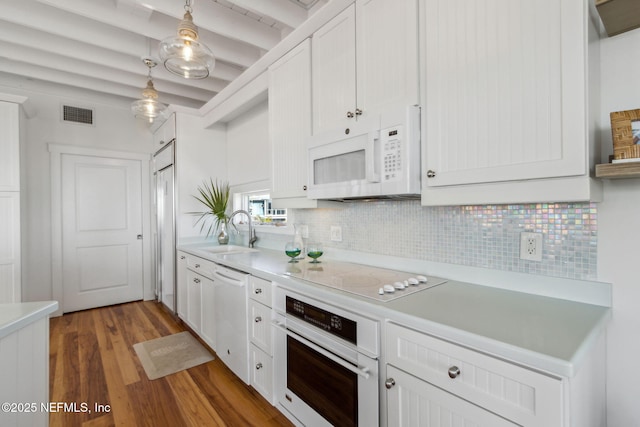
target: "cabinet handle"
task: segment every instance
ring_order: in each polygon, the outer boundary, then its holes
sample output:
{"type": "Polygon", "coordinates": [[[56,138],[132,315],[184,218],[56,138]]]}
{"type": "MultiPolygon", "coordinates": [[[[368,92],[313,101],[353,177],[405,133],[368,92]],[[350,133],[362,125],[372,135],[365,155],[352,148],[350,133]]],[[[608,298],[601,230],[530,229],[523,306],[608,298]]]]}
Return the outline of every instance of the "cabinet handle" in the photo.
{"type": "Polygon", "coordinates": [[[307,185],[303,185],[303,191],[306,191],[307,189],[307,185]]]}
{"type": "Polygon", "coordinates": [[[456,366],[451,366],[448,370],[448,374],[451,379],[454,379],[460,375],[461,373],[460,369],[456,366]]]}
{"type": "Polygon", "coordinates": [[[255,318],[255,322],[258,323],[262,321],[262,317],[261,316],[258,316],[255,318]]]}
{"type": "Polygon", "coordinates": [[[180,255],[180,259],[183,260],[186,258],[183,254],[181,257],[180,255]]]}
{"type": "Polygon", "coordinates": [[[436,176],[436,172],[432,170],[428,170],[427,172],[427,176],[428,178],[432,178],[436,176]]]}
{"type": "Polygon", "coordinates": [[[197,284],[201,282],[200,279],[196,278],[193,279],[194,283],[195,283],[197,284]]]}
{"type": "Polygon", "coordinates": [[[359,116],[363,114],[363,111],[361,109],[357,108],[356,107],[355,114],[357,116],[359,116]]]}
{"type": "Polygon", "coordinates": [[[258,370],[262,368],[263,367],[262,362],[261,364],[260,362],[256,364],[256,370],[258,370]]]}
{"type": "Polygon", "coordinates": [[[385,386],[387,389],[391,389],[396,384],[394,379],[392,378],[388,378],[385,382],[385,386]]]}
{"type": "Polygon", "coordinates": [[[256,294],[260,294],[262,293],[262,289],[260,288],[258,288],[254,290],[255,295],[256,294]]]}
{"type": "Polygon", "coordinates": [[[195,264],[195,268],[200,268],[200,264],[195,264]]]}
{"type": "Polygon", "coordinates": [[[346,115],[347,118],[352,118],[354,117],[354,113],[350,111],[348,111],[346,115]]]}

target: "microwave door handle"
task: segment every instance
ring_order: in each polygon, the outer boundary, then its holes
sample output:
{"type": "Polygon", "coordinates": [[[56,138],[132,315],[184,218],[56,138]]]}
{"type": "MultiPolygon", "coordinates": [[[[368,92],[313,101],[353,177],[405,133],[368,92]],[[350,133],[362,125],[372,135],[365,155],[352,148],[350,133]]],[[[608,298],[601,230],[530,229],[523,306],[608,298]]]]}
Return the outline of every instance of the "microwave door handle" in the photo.
{"type": "Polygon", "coordinates": [[[366,179],[368,182],[375,183],[380,182],[379,160],[380,146],[380,130],[370,131],[367,136],[367,145],[365,150],[366,172],[366,179]],[[375,156],[377,152],[379,156],[375,156]]]}

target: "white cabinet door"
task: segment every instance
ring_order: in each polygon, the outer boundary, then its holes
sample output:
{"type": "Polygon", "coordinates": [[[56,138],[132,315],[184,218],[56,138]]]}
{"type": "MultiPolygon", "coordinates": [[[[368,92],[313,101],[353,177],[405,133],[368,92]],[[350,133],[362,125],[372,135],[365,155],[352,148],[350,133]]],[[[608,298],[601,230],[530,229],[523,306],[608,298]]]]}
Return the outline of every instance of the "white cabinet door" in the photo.
{"type": "Polygon", "coordinates": [[[587,174],[587,140],[586,24],[584,0],[549,0],[514,2],[510,0],[425,0],[423,13],[424,25],[422,54],[424,86],[424,174],[431,171],[425,185],[433,187],[583,175],[587,174]]]}
{"type": "Polygon", "coordinates": [[[274,404],[273,379],[273,361],[272,357],[253,344],[250,344],[250,354],[251,384],[269,403],[274,404]]]}
{"type": "Polygon", "coordinates": [[[348,127],[355,119],[346,117],[348,112],[354,113],[356,106],[356,52],[355,29],[355,6],[352,5],[321,28],[312,36],[313,112],[313,135],[348,127]]]}
{"type": "Polygon", "coordinates": [[[311,85],[310,62],[310,41],[306,40],[288,53],[269,68],[269,123],[272,154],[272,188],[271,197],[274,201],[274,207],[279,207],[276,199],[291,198],[303,198],[306,202],[307,168],[307,149],[306,142],[310,135],[311,123],[311,85]]]}
{"type": "Polygon", "coordinates": [[[272,354],[271,331],[271,308],[250,299],[249,304],[249,314],[248,318],[249,326],[249,338],[251,342],[269,354],[272,354]]]}
{"type": "Polygon", "coordinates": [[[5,303],[16,303],[21,301],[21,270],[20,257],[21,253],[20,246],[20,192],[0,192],[0,304],[5,303]]]}
{"type": "Polygon", "coordinates": [[[418,74],[418,4],[417,0],[357,0],[356,5],[356,23],[357,105],[363,119],[392,109],[401,108],[419,103],[418,74]]]}
{"type": "Polygon", "coordinates": [[[384,111],[419,104],[418,77],[418,9],[416,0],[359,0],[313,34],[312,42],[313,122],[313,134],[318,135],[338,131],[342,132],[360,118],[376,117],[384,111]]]}
{"type": "Polygon", "coordinates": [[[200,335],[204,340],[212,349],[216,350],[217,335],[216,330],[216,319],[215,290],[216,282],[207,278],[202,278],[201,289],[201,333],[200,335]]]}
{"type": "Polygon", "coordinates": [[[181,252],[178,253],[177,268],[177,311],[178,315],[181,319],[186,320],[188,307],[187,302],[188,287],[187,270],[187,255],[181,252]]]}
{"type": "Polygon", "coordinates": [[[0,101],[0,154],[0,191],[20,191],[19,175],[19,105],[14,103],[0,101]]]}
{"type": "Polygon", "coordinates": [[[508,427],[517,425],[445,391],[387,364],[387,382],[393,380],[394,385],[387,390],[388,422],[388,427],[449,427],[454,426],[477,427],[508,427]]]}
{"type": "Polygon", "coordinates": [[[201,284],[204,277],[197,274],[190,270],[187,270],[187,318],[186,320],[189,325],[196,333],[200,334],[201,330],[201,302],[202,298],[201,291],[201,284]]]}

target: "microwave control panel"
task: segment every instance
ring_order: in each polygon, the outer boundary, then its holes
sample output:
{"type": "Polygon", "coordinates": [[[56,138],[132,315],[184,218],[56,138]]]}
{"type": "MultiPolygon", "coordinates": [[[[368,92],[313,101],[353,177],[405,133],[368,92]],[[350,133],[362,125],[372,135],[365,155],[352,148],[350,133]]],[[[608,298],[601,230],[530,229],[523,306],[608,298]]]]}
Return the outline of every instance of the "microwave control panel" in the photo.
{"type": "Polygon", "coordinates": [[[396,181],[400,179],[402,175],[402,170],[406,159],[403,158],[403,149],[402,126],[385,129],[381,134],[382,162],[383,160],[382,177],[382,181],[396,181]]]}

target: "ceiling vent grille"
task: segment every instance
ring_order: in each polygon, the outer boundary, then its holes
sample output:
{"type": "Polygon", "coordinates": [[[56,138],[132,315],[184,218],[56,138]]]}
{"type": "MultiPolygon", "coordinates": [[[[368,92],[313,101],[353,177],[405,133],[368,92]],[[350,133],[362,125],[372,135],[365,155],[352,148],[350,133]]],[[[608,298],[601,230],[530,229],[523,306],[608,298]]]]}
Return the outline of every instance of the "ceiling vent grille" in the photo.
{"type": "Polygon", "coordinates": [[[91,109],[82,108],[71,106],[63,105],[63,121],[70,122],[93,125],[93,110],[91,109]]]}

